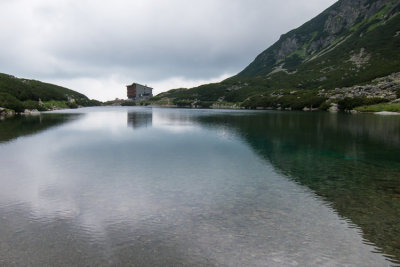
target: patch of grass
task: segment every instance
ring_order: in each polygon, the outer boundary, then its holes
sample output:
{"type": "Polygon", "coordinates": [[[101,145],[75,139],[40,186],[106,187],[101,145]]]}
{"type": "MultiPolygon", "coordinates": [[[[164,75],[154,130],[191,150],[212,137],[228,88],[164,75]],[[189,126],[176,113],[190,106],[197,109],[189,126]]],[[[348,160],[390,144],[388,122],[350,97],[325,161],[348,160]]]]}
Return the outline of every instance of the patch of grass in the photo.
{"type": "Polygon", "coordinates": [[[67,102],[66,101],[54,100],[49,100],[51,101],[46,101],[42,102],[45,109],[49,110],[56,109],[66,109],[70,108],[67,102]]]}
{"type": "Polygon", "coordinates": [[[357,107],[363,106],[367,106],[381,103],[388,102],[388,100],[387,99],[379,98],[368,98],[356,97],[352,98],[346,97],[338,102],[338,108],[341,110],[352,110],[357,107]]]}
{"type": "Polygon", "coordinates": [[[32,110],[45,111],[47,110],[45,106],[44,105],[40,105],[38,101],[28,100],[23,102],[24,109],[32,110]]]}
{"type": "Polygon", "coordinates": [[[174,103],[171,100],[166,97],[158,97],[156,98],[154,97],[150,99],[150,101],[152,105],[157,105],[164,106],[171,105],[174,103]]]}
{"type": "Polygon", "coordinates": [[[34,80],[22,79],[9,75],[0,73],[0,92],[4,92],[14,96],[15,97],[20,100],[23,101],[29,100],[38,101],[39,97],[42,101],[57,100],[68,100],[68,97],[72,97],[76,100],[81,99],[87,99],[86,96],[75,91],[59,86],[34,80]]]}
{"type": "Polygon", "coordinates": [[[355,108],[355,110],[362,112],[379,112],[383,111],[396,112],[400,112],[400,103],[387,103],[383,104],[379,104],[366,106],[363,106],[355,108]]]}
{"type": "Polygon", "coordinates": [[[127,101],[123,101],[121,104],[121,106],[136,106],[136,102],[131,100],[125,100],[127,101]]]}

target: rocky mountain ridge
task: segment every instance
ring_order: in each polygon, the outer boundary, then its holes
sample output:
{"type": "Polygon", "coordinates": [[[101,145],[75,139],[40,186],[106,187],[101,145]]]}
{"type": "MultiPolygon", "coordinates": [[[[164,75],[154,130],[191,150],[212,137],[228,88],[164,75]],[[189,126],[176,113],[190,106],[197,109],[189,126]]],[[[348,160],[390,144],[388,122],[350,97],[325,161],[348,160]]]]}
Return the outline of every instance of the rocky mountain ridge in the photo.
{"type": "Polygon", "coordinates": [[[292,69],[302,63],[311,61],[331,51],[349,39],[362,26],[378,27],[375,23],[383,24],[399,11],[400,0],[393,1],[383,0],[374,1],[368,0],[344,0],[338,2],[315,18],[300,27],[281,36],[277,43],[263,52],[247,67],[236,76],[241,77],[248,77],[268,74],[279,68],[283,70],[287,69],[292,69]]]}
{"type": "Polygon", "coordinates": [[[277,42],[263,52],[248,66],[238,74],[219,83],[209,84],[185,90],[173,90],[161,94],[151,101],[173,102],[176,106],[194,106],[198,107],[229,106],[248,108],[269,108],[302,109],[310,107],[323,109],[346,98],[363,98],[357,100],[357,105],[368,105],[383,102],[393,101],[397,84],[389,87],[382,86],[378,88],[374,85],[377,78],[395,76],[400,72],[400,0],[340,0],[310,21],[295,29],[281,36],[277,42]],[[367,89],[355,89],[369,84],[373,87],[371,94],[367,89]],[[296,90],[296,95],[290,94],[296,90]],[[331,96],[338,95],[336,99],[331,96]]]}

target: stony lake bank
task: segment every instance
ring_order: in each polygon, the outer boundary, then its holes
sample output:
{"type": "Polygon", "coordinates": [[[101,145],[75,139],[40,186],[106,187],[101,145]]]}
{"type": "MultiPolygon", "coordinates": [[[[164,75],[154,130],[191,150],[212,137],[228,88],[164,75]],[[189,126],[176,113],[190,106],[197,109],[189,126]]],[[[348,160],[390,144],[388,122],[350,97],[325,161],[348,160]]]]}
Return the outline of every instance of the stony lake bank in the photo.
{"type": "MultiPolygon", "coordinates": [[[[229,102],[222,98],[215,101],[204,101],[197,99],[178,99],[169,97],[168,92],[159,94],[147,101],[134,102],[129,100],[123,100],[119,99],[111,101],[103,102],[96,101],[96,106],[142,106],[176,108],[199,108],[222,109],[244,109],[267,110],[293,110],[314,111],[323,110],[333,112],[337,112],[342,111],[352,113],[366,112],[370,113],[389,114],[395,114],[400,113],[400,71],[384,77],[377,78],[368,83],[349,87],[336,88],[332,90],[321,89],[317,90],[284,90],[286,89],[275,90],[259,95],[250,97],[241,102],[229,102]]],[[[80,105],[72,104],[66,101],[47,101],[49,102],[35,103],[22,109],[19,106],[17,110],[10,107],[0,107],[0,118],[4,118],[18,114],[21,115],[33,115],[38,114],[42,111],[46,111],[84,107],[80,105]]],[[[229,88],[225,90],[233,90],[235,89],[229,88]]]]}
{"type": "MultiPolygon", "coordinates": [[[[300,89],[296,90],[290,89],[272,89],[256,95],[252,95],[241,101],[228,101],[225,96],[220,97],[216,100],[210,99],[197,98],[189,95],[187,89],[179,89],[159,94],[151,99],[148,104],[155,106],[170,107],[193,108],[234,109],[280,110],[302,110],[306,111],[325,110],[333,112],[343,111],[352,112],[378,112],[382,111],[393,112],[400,112],[400,73],[396,72],[384,77],[377,78],[367,83],[346,87],[330,89],[300,89]]],[[[243,90],[248,84],[224,89],[229,92],[243,90]]]]}

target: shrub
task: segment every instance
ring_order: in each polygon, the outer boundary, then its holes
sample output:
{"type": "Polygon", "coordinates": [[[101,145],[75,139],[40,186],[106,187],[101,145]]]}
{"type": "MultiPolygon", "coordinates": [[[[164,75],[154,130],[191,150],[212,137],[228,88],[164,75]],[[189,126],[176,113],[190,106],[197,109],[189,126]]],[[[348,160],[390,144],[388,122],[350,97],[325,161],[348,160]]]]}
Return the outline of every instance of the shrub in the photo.
{"type": "Polygon", "coordinates": [[[142,100],[141,102],[140,100],[140,105],[143,106],[147,106],[151,104],[146,100],[142,100]]]}
{"type": "Polygon", "coordinates": [[[331,102],[325,101],[319,106],[320,111],[321,110],[328,110],[330,108],[331,104],[331,102]]]}
{"type": "Polygon", "coordinates": [[[387,99],[379,98],[359,98],[361,97],[352,98],[346,97],[338,102],[338,108],[341,110],[351,110],[355,108],[355,107],[371,105],[387,102],[389,101],[387,99]]]}
{"type": "Polygon", "coordinates": [[[76,99],[75,103],[79,106],[89,107],[94,106],[101,106],[102,104],[103,103],[97,100],[91,99],[90,100],[86,98],[79,98],[77,99],[76,99]]]}
{"type": "Polygon", "coordinates": [[[196,103],[197,106],[203,108],[210,108],[213,104],[215,102],[209,101],[200,101],[196,103]]]}
{"type": "Polygon", "coordinates": [[[339,101],[338,102],[338,108],[341,110],[351,110],[358,106],[362,106],[363,105],[363,101],[362,98],[351,98],[347,97],[339,101]]]}
{"type": "Polygon", "coordinates": [[[314,96],[307,98],[304,103],[305,105],[304,107],[320,108],[322,104],[326,101],[326,98],[317,96],[314,96]]]}
{"type": "Polygon", "coordinates": [[[155,101],[153,102],[161,100],[163,98],[159,96],[153,96],[155,97],[151,97],[150,100],[151,101],[155,101]]]}
{"type": "Polygon", "coordinates": [[[121,104],[121,106],[136,106],[136,102],[131,100],[125,100],[127,101],[123,101],[121,104]]]}
{"type": "Polygon", "coordinates": [[[74,102],[68,102],[67,105],[69,108],[74,109],[78,108],[78,105],[74,102]]]}
{"type": "Polygon", "coordinates": [[[258,107],[268,108],[272,107],[276,107],[278,102],[276,97],[264,96],[254,96],[252,97],[247,99],[240,105],[243,107],[251,109],[254,109],[258,107]]]}
{"type": "Polygon", "coordinates": [[[1,107],[14,110],[16,112],[22,112],[24,111],[24,107],[22,102],[15,97],[7,93],[0,93],[0,107],[1,107]]]}
{"type": "Polygon", "coordinates": [[[190,100],[181,100],[175,99],[174,98],[173,103],[179,107],[186,107],[191,106],[192,101],[190,100]]]}
{"type": "Polygon", "coordinates": [[[24,107],[24,109],[34,110],[35,109],[39,111],[45,111],[49,110],[43,105],[41,105],[36,101],[32,100],[28,100],[23,102],[22,103],[24,107]]]}
{"type": "Polygon", "coordinates": [[[40,109],[40,105],[39,105],[38,101],[30,100],[28,100],[23,102],[24,109],[27,109],[31,110],[35,109],[39,110],[40,109]]]}

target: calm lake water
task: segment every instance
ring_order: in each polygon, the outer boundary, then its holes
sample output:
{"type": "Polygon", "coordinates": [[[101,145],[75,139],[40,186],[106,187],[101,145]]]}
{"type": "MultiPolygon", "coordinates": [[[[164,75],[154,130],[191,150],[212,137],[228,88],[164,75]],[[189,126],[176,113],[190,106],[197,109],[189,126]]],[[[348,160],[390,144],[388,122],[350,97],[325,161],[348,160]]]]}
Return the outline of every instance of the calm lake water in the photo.
{"type": "Polygon", "coordinates": [[[233,111],[139,108],[111,108],[91,108],[42,114],[38,116],[6,119],[0,122],[0,265],[11,266],[319,266],[397,266],[400,258],[400,116],[356,115],[296,112],[233,111]]]}

